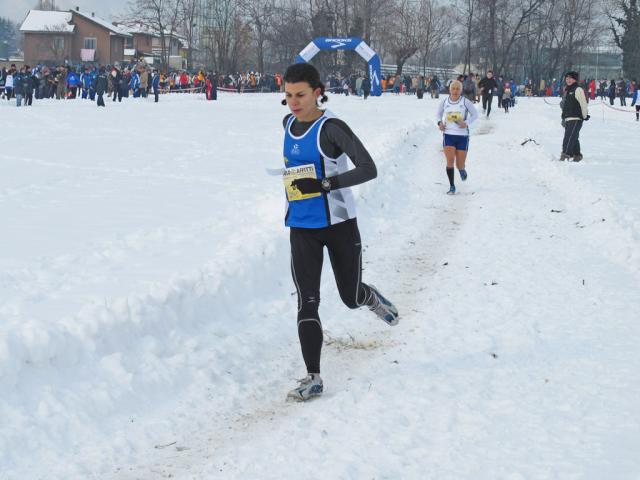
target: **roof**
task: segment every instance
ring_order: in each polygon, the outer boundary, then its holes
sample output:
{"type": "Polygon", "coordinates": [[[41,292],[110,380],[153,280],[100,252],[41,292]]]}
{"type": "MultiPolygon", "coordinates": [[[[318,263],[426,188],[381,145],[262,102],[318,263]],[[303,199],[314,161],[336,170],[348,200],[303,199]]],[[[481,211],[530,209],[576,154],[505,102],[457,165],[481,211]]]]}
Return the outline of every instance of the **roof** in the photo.
{"type": "Polygon", "coordinates": [[[72,17],[70,12],[30,10],[20,28],[20,31],[25,32],[49,32],[74,33],[75,25],[70,24],[72,17]]]}
{"type": "MultiPolygon", "coordinates": [[[[146,35],[158,38],[160,38],[160,34],[159,31],[147,25],[140,23],[135,23],[127,24],[119,23],[117,27],[131,34],[146,35]]],[[[177,32],[172,32],[169,30],[165,30],[165,36],[179,41],[184,45],[186,41],[182,36],[177,34],[177,32]]]]}
{"type": "Polygon", "coordinates": [[[70,10],[68,13],[77,15],[94,22],[104,28],[109,30],[113,35],[126,36],[131,36],[129,32],[124,28],[120,26],[117,26],[112,23],[97,16],[93,13],[89,14],[79,10],[70,10]]]}
{"type": "Polygon", "coordinates": [[[119,24],[118,27],[126,31],[131,34],[142,34],[147,35],[156,36],[156,33],[149,27],[145,25],[138,23],[127,25],[123,24],[119,24]]]}

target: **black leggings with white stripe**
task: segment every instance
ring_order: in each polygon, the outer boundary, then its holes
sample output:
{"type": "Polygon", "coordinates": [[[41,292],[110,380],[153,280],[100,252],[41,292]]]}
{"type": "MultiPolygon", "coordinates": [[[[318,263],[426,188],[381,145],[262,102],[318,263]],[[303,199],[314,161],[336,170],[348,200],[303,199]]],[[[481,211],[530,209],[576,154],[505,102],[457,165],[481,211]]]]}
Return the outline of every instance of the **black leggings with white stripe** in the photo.
{"type": "Polygon", "coordinates": [[[326,246],[330,260],[341,299],[348,307],[354,309],[369,303],[371,299],[371,291],[367,285],[361,282],[361,241],[356,219],[351,219],[328,227],[315,229],[295,228],[290,229],[292,277],[298,293],[298,332],[303,356],[308,373],[320,373],[320,360],[323,338],[322,327],[318,311],[320,300],[320,284],[324,250],[326,246]]]}
{"type": "Polygon", "coordinates": [[[579,139],[579,135],[583,122],[582,120],[570,120],[565,122],[565,132],[563,142],[563,147],[562,152],[571,157],[581,154],[579,139]]]}

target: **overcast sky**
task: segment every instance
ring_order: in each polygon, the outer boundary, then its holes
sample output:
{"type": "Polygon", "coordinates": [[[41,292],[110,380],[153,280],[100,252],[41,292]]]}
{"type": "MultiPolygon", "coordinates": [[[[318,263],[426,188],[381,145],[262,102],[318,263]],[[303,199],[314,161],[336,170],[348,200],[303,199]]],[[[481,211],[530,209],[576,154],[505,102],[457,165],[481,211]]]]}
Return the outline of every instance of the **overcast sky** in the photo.
{"type": "MultiPolygon", "coordinates": [[[[56,0],[56,6],[61,10],[67,10],[79,6],[81,11],[95,12],[99,16],[107,20],[112,20],[115,16],[120,15],[124,12],[129,0],[56,0]]],[[[0,0],[0,17],[5,17],[18,22],[22,22],[26,16],[27,12],[37,4],[37,0],[0,0]]]]}

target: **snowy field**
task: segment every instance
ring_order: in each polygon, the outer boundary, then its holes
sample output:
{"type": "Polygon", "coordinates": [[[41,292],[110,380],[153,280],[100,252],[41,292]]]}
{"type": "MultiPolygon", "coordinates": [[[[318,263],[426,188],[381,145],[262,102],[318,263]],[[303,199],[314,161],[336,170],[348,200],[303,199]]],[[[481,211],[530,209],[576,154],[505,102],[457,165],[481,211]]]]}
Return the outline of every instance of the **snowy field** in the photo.
{"type": "Polygon", "coordinates": [[[448,197],[440,135],[434,124],[435,100],[393,95],[368,100],[331,96],[328,106],[360,136],[378,165],[379,178],[357,189],[366,281],[373,283],[400,307],[400,325],[390,329],[367,311],[350,311],[341,305],[329,268],[323,276],[321,315],[326,333],[323,359],[324,397],[305,404],[285,403],[286,393],[305,372],[297,340],[294,287],[289,274],[288,232],[283,225],[283,195],[280,179],[266,175],[265,167],[281,166],[282,136],[280,95],[226,95],[214,103],[189,95],[161,98],[161,103],[133,99],[101,109],[82,101],[36,101],[31,109],[0,102],[3,123],[0,168],[0,480],[267,479],[335,479],[640,480],[640,162],[637,145],[640,126],[631,114],[592,105],[592,120],[582,128],[583,163],[556,163],[562,139],[558,108],[539,99],[521,99],[509,115],[495,108],[490,120],[480,119],[473,127],[466,183],[457,182],[459,195],[448,197]]]}

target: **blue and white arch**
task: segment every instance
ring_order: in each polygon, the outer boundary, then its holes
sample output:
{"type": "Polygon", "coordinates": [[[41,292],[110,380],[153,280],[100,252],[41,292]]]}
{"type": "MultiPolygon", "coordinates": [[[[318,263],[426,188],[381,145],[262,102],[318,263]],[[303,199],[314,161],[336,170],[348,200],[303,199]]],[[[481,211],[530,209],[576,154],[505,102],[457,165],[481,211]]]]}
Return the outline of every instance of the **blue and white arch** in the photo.
{"type": "Polygon", "coordinates": [[[299,54],[296,58],[296,63],[300,63],[309,62],[315,55],[321,51],[346,50],[356,51],[368,64],[369,70],[369,77],[371,81],[371,96],[380,96],[382,93],[381,80],[381,64],[379,55],[372,49],[362,39],[357,37],[343,38],[335,38],[319,37],[310,42],[299,54]]]}

